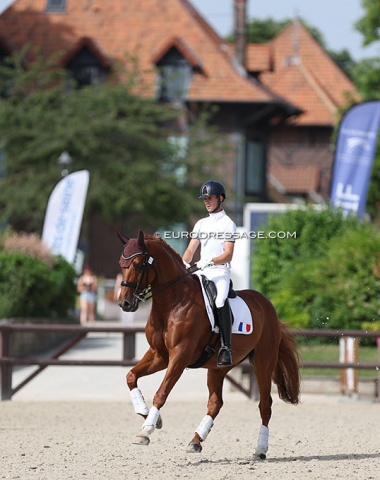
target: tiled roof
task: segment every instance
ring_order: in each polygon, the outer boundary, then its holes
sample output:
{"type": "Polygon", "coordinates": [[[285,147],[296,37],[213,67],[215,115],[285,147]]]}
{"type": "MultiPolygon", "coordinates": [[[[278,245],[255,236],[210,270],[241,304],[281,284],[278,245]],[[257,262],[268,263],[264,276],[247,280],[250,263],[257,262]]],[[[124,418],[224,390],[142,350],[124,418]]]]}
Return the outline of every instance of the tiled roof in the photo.
{"type": "MultiPolygon", "coordinates": [[[[287,25],[273,40],[266,44],[248,44],[246,52],[246,63],[247,71],[258,76],[259,81],[273,92],[304,112],[291,122],[296,125],[331,126],[337,121],[336,116],[339,108],[345,106],[347,102],[346,94],[358,100],[358,93],[354,85],[323,49],[302,24],[295,23],[287,25]]],[[[229,50],[232,56],[234,50],[234,44],[229,44],[229,50]]]]}
{"type": "Polygon", "coordinates": [[[320,176],[320,167],[317,165],[311,165],[307,166],[304,165],[300,166],[290,166],[286,167],[282,166],[269,166],[269,181],[280,193],[287,194],[308,194],[312,192],[316,192],[319,190],[320,176]]]}
{"type": "Polygon", "coordinates": [[[262,83],[282,97],[301,108],[305,112],[294,120],[295,125],[333,125],[337,120],[335,116],[338,108],[347,104],[346,94],[358,99],[358,94],[354,85],[323,49],[302,24],[295,23],[287,25],[269,44],[271,71],[263,71],[259,78],[262,83]]]}
{"type": "Polygon", "coordinates": [[[0,17],[0,42],[7,40],[14,49],[32,41],[42,47],[46,53],[64,52],[64,65],[80,47],[85,45],[96,54],[105,67],[118,60],[125,61],[127,54],[137,56],[140,69],[144,72],[145,95],[154,96],[156,85],[155,63],[174,45],[195,69],[188,98],[192,101],[259,103],[277,102],[290,104],[305,112],[293,119],[293,124],[304,126],[332,126],[336,121],[336,111],[346,103],[346,93],[358,99],[358,95],[353,84],[304,27],[299,23],[289,24],[268,44],[253,44],[247,46],[246,64],[249,72],[260,72],[259,82],[248,79],[235,58],[232,45],[227,45],[192,5],[189,0],[67,0],[66,13],[45,13],[46,0],[16,0],[0,17]]]}
{"type": "Polygon", "coordinates": [[[74,51],[84,38],[94,39],[102,57],[114,60],[125,60],[127,53],[137,55],[139,67],[143,72],[148,86],[147,95],[153,95],[155,91],[155,74],[153,61],[173,41],[180,42],[183,48],[191,58],[192,62],[201,63],[202,68],[194,75],[189,94],[189,100],[198,101],[237,102],[269,102],[278,101],[277,97],[257,83],[249,80],[229,52],[225,43],[194,8],[188,0],[91,0],[67,0],[66,13],[45,13],[46,0],[16,0],[0,17],[0,37],[11,38],[17,48],[30,41],[42,47],[46,53],[74,51]]]}
{"type": "Polygon", "coordinates": [[[264,72],[270,70],[270,48],[269,44],[248,44],[246,54],[246,67],[249,72],[264,72]]]}

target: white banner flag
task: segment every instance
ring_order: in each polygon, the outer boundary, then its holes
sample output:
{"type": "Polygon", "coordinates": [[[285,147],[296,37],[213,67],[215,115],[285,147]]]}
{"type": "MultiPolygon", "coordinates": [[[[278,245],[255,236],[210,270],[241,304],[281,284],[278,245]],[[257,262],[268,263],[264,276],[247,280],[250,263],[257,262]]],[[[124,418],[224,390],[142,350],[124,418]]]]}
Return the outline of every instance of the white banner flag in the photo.
{"type": "Polygon", "coordinates": [[[42,241],[52,250],[53,254],[63,256],[70,264],[74,263],[82,221],[89,180],[89,173],[86,169],[68,175],[61,180],[56,186],[50,196],[47,207],[42,234],[42,241]]]}

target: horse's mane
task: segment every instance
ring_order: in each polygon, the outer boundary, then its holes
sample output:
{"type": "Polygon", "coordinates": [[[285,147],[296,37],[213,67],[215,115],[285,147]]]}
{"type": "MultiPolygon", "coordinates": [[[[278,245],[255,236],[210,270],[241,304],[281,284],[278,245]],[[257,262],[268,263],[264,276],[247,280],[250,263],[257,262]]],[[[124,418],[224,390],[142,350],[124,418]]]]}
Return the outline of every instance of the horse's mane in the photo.
{"type": "Polygon", "coordinates": [[[167,251],[169,255],[175,259],[183,268],[184,266],[181,256],[165,241],[162,238],[151,235],[145,234],[144,237],[145,239],[153,242],[158,243],[167,251]]]}

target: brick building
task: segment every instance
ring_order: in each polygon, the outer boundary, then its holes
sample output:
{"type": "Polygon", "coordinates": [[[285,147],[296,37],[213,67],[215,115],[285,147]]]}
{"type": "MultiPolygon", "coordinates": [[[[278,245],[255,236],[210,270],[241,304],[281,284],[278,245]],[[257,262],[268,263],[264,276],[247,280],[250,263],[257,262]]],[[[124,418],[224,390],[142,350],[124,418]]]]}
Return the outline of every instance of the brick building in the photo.
{"type": "MultiPolygon", "coordinates": [[[[217,169],[215,176],[225,183],[230,193],[228,209],[238,224],[242,223],[243,206],[246,201],[290,202],[300,198],[317,203],[327,197],[332,163],[331,137],[339,108],[345,105],[347,96],[358,96],[354,85],[299,22],[287,25],[269,44],[248,45],[246,41],[246,0],[233,0],[235,16],[235,45],[226,44],[188,0],[15,0],[0,16],[0,60],[29,43],[39,46],[46,56],[62,51],[61,63],[80,84],[105,81],[116,62],[125,62],[126,54],[135,55],[147,86],[145,94],[183,109],[184,113],[194,115],[207,103],[219,107],[214,120],[220,134],[232,145],[232,153],[217,169]]],[[[185,121],[176,134],[185,138],[187,133],[185,121]]]]}

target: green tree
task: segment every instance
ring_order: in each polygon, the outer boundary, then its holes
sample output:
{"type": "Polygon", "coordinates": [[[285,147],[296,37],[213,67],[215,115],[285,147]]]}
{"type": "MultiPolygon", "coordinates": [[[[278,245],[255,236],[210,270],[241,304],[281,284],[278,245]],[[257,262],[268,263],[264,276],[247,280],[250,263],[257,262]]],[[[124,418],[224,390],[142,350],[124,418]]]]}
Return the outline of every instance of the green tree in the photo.
{"type": "Polygon", "coordinates": [[[379,4],[378,0],[362,0],[361,4],[365,12],[362,18],[357,21],[355,25],[356,30],[363,35],[363,45],[368,45],[373,42],[380,40],[379,21],[379,4]]]}
{"type": "MultiPolygon", "coordinates": [[[[380,86],[379,82],[380,74],[380,57],[364,59],[356,64],[353,70],[353,79],[361,95],[362,101],[375,100],[380,100],[380,86]]],[[[379,5],[378,0],[362,0],[362,4],[364,11],[363,17],[356,22],[355,26],[356,30],[363,35],[363,45],[367,45],[375,43],[380,46],[379,11],[379,5]]],[[[374,165],[369,188],[367,204],[367,211],[376,222],[380,222],[380,138],[378,139],[377,152],[374,161],[374,165]]]]}
{"type": "Polygon", "coordinates": [[[363,101],[370,100],[380,99],[380,86],[379,82],[380,68],[380,57],[373,58],[367,58],[362,60],[356,64],[353,70],[355,84],[361,94],[363,101]]]}
{"type": "Polygon", "coordinates": [[[281,31],[290,20],[277,21],[271,18],[261,20],[256,20],[254,19],[248,22],[247,29],[247,41],[250,43],[267,43],[281,31]]]}
{"type": "Polygon", "coordinates": [[[347,49],[344,49],[340,51],[330,50],[332,49],[326,49],[327,52],[332,59],[342,70],[351,80],[353,80],[356,63],[347,49]]]}
{"type": "Polygon", "coordinates": [[[90,184],[85,213],[100,213],[106,218],[121,225],[137,222],[144,228],[154,228],[178,220],[184,221],[191,210],[193,199],[186,187],[197,174],[201,177],[207,154],[208,164],[221,159],[220,149],[206,148],[214,139],[214,131],[208,126],[204,116],[191,129],[192,166],[188,168],[188,155],[179,152],[178,144],[168,141],[170,126],[182,112],[160,104],[144,95],[145,86],[136,64],[131,61],[130,72],[115,70],[113,78],[105,84],[74,89],[64,72],[57,68],[55,59],[46,60],[37,54],[35,60],[26,71],[23,67],[24,51],[11,58],[7,69],[2,70],[2,91],[6,93],[0,101],[0,136],[5,155],[5,175],[0,181],[0,215],[18,229],[35,232],[41,229],[47,201],[50,193],[60,177],[57,160],[62,151],[68,151],[73,159],[73,170],[89,169],[90,173],[90,184]]]}
{"type": "Polygon", "coordinates": [[[327,244],[330,238],[341,234],[349,226],[353,229],[358,223],[357,218],[350,217],[345,219],[341,211],[325,209],[318,211],[309,205],[270,216],[267,225],[260,230],[279,232],[295,232],[296,236],[285,238],[279,237],[254,241],[254,254],[252,264],[252,274],[253,284],[267,296],[272,297],[278,290],[278,285],[281,278],[291,273],[296,262],[302,263],[306,260],[322,257],[325,253],[327,244]]]}
{"type": "Polygon", "coordinates": [[[380,288],[379,267],[380,235],[378,231],[369,224],[361,224],[354,230],[346,229],[344,234],[333,237],[327,242],[325,254],[321,257],[295,262],[293,270],[279,282],[278,290],[274,295],[273,300],[281,313],[281,318],[285,319],[295,326],[306,328],[332,328],[365,329],[370,325],[378,320],[380,312],[380,288]]]}
{"type": "Polygon", "coordinates": [[[380,233],[373,225],[362,223],[353,216],[345,218],[339,210],[325,209],[319,212],[311,208],[302,208],[271,216],[266,231],[297,231],[297,238],[256,240],[252,265],[252,275],[255,287],[270,297],[276,307],[281,319],[296,327],[305,328],[349,328],[356,329],[365,328],[378,319],[380,312],[379,294],[380,290],[380,233]]]}

